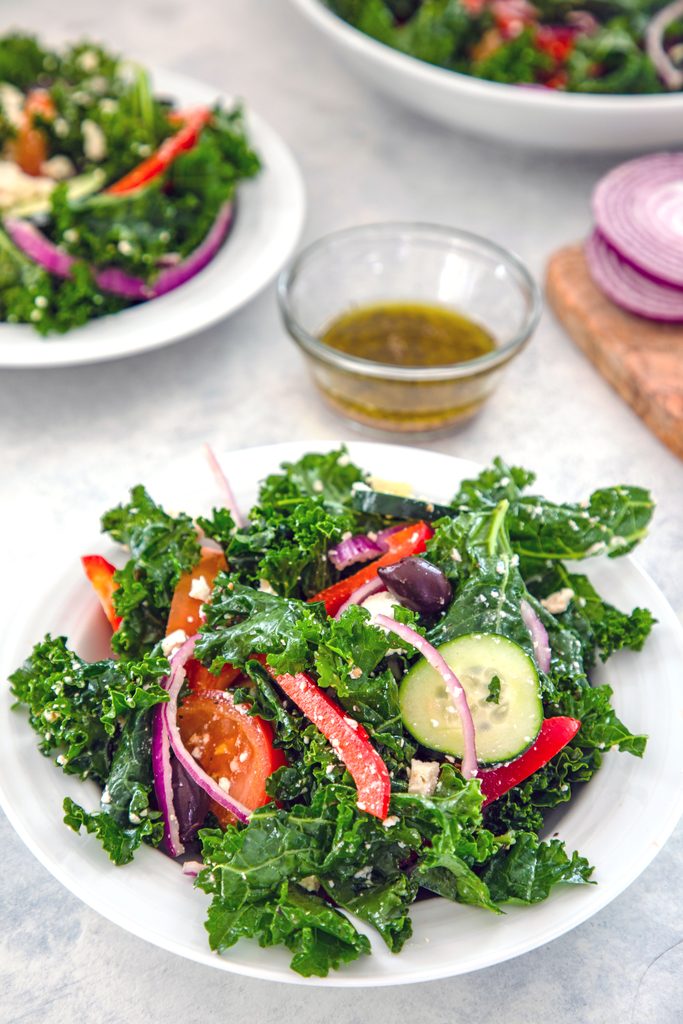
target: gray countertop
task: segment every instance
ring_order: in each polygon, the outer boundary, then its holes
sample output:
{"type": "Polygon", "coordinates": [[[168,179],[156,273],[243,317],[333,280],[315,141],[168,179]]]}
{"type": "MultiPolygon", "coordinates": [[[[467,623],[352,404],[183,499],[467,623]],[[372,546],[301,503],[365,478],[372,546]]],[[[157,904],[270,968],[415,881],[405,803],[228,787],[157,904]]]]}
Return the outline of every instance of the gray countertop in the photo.
{"type": "MultiPolygon", "coordinates": [[[[340,1024],[405,1020],[523,1024],[681,1024],[683,996],[683,827],[679,829],[650,868],[606,910],[568,935],[518,960],[466,977],[400,989],[353,991],[296,988],[234,977],[173,957],[127,934],[81,905],[34,860],[2,818],[0,1022],[159,1022],[312,1022],[329,1018],[340,1024]]],[[[284,0],[140,0],[135,4],[106,4],[100,0],[26,0],[11,12],[22,24],[55,40],[88,34],[156,65],[190,74],[244,97],[278,129],[298,156],[310,203],[304,239],[359,222],[398,218],[442,222],[477,231],[515,249],[540,278],[549,253],[588,230],[590,187],[611,162],[608,158],[551,155],[506,149],[449,133],[366,90],[284,0]]],[[[0,377],[0,450],[2,454],[2,532],[5,543],[41,515],[53,529],[77,516],[90,535],[105,502],[160,469],[171,455],[187,453],[207,438],[219,449],[296,439],[347,437],[350,431],[318,402],[278,318],[272,286],[232,319],[175,346],[133,359],[65,370],[4,371],[0,377]]],[[[682,466],[642,425],[546,314],[532,344],[510,370],[482,416],[433,448],[484,462],[496,453],[538,469],[540,488],[573,497],[607,482],[636,482],[652,487],[659,503],[655,529],[637,556],[681,615],[683,608],[682,466]]]]}

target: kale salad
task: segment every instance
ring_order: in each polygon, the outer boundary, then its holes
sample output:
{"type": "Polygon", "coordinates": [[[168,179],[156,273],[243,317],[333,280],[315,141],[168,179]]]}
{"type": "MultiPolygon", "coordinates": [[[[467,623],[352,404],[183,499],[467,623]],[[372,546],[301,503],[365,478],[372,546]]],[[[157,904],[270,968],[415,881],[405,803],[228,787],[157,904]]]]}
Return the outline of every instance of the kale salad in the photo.
{"type": "Polygon", "coordinates": [[[193,883],[211,897],[206,927],[211,948],[221,953],[244,937],[291,950],[291,968],[305,976],[322,975],[370,952],[370,943],[353,922],[369,924],[397,955],[411,936],[411,904],[432,895],[500,915],[508,904],[534,904],[547,898],[555,886],[591,884],[592,865],[553,834],[545,818],[592,778],[609,749],[642,757],[647,737],[633,734],[613,711],[611,686],[591,683],[592,668],[621,649],[641,650],[654,621],[647,609],[621,611],[604,600],[575,564],[589,557],[623,557],[645,536],[654,507],[648,491],[634,486],[603,487],[578,503],[557,504],[533,492],[534,474],[497,459],[477,477],[461,482],[450,504],[440,506],[369,476],[342,448],[287,464],[261,482],[256,505],[244,517],[211,453],[225,500],[207,518],[167,512],[140,486],[102,517],[102,530],[121,547],[120,569],[100,555],[84,555],[83,566],[112,628],[112,657],[88,664],[60,637],[46,636],[10,678],[11,692],[39,738],[39,749],[67,774],[96,783],[102,798],[96,811],[65,799],[65,823],[95,835],[115,865],[127,865],[145,843],[178,862],[178,885],[193,883]]]}
{"type": "Polygon", "coordinates": [[[44,47],[32,36],[11,34],[0,39],[0,321],[29,324],[42,334],[62,333],[96,318],[163,295],[190,280],[213,259],[228,235],[234,216],[237,185],[259,173],[259,158],[250,146],[240,106],[179,108],[174,98],[155,95],[146,69],[85,40],[58,52],[44,47]]]}
{"type": "Polygon", "coordinates": [[[570,0],[322,0],[331,10],[360,31],[397,50],[440,67],[499,83],[542,87],[572,92],[606,94],[644,94],[683,90],[683,14],[679,0],[586,0],[585,4],[570,0]]]}

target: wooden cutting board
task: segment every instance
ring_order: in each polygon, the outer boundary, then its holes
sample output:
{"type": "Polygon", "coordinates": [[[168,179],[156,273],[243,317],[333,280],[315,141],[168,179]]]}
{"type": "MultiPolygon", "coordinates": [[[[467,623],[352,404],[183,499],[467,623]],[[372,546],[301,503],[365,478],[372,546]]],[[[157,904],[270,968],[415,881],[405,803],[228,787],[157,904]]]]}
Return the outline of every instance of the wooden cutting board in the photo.
{"type": "Polygon", "coordinates": [[[683,325],[663,325],[634,316],[616,306],[600,292],[590,277],[581,244],[558,250],[547,264],[546,293],[550,305],[568,333],[610,383],[663,442],[683,459],[683,325]]]}

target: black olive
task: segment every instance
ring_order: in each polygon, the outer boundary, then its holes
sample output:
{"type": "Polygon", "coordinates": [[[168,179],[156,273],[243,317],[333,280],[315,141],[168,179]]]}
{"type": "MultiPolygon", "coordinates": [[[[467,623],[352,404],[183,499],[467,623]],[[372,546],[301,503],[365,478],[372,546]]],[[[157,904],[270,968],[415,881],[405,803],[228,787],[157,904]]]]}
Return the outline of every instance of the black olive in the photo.
{"type": "Polygon", "coordinates": [[[426,560],[415,556],[409,556],[392,565],[378,568],[378,575],[389,591],[403,605],[412,610],[425,615],[435,615],[444,609],[452,599],[452,587],[442,571],[426,560]]]}
{"type": "Polygon", "coordinates": [[[209,806],[209,798],[207,793],[196,784],[179,761],[173,756],[172,763],[172,771],[174,806],[178,821],[180,838],[184,845],[190,842],[196,837],[197,832],[203,825],[207,815],[209,806]]]}

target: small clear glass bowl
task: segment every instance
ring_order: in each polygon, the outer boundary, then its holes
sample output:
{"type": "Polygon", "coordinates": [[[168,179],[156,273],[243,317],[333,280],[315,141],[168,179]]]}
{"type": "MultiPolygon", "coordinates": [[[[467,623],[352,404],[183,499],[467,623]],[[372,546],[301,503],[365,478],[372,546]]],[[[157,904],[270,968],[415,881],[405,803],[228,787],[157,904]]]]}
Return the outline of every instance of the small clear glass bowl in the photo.
{"type": "Polygon", "coordinates": [[[285,326],[306,357],[313,379],[327,403],[341,415],[374,431],[420,435],[442,432],[475,413],[495,387],[504,366],[521,350],[537,326],[541,305],[540,290],[524,265],[514,254],[475,234],[447,227],[416,223],[384,223],[351,228],[328,235],[304,249],[280,275],[277,294],[285,326]],[[494,337],[497,348],[479,358],[447,365],[407,367],[379,363],[336,350],[320,340],[336,318],[358,308],[387,302],[417,303],[448,308],[483,326],[494,337]]]}

